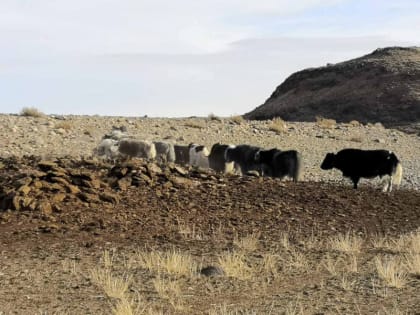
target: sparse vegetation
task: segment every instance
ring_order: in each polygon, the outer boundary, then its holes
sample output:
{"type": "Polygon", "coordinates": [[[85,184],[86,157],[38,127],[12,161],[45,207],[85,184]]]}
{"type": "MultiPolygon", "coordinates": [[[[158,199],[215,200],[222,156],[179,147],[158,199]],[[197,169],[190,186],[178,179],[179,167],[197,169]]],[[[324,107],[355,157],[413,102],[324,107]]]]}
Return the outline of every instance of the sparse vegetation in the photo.
{"type": "Polygon", "coordinates": [[[237,115],[235,116],[231,116],[230,120],[236,124],[238,124],[238,125],[243,123],[245,122],[245,118],[244,120],[243,116],[237,115]]]}
{"type": "Polygon", "coordinates": [[[279,117],[275,118],[274,118],[271,123],[268,127],[269,130],[278,133],[278,134],[283,133],[288,131],[288,129],[287,125],[285,121],[279,117]]]}
{"type": "Polygon", "coordinates": [[[380,279],[382,279],[386,285],[390,287],[401,288],[405,286],[407,282],[407,274],[401,262],[396,258],[384,257],[386,258],[375,257],[375,264],[377,273],[380,279]]]}
{"type": "Polygon", "coordinates": [[[316,119],[316,123],[320,128],[327,129],[334,129],[336,126],[336,120],[332,119],[328,119],[320,116],[317,116],[316,119]]]}
{"type": "Polygon", "coordinates": [[[25,107],[21,110],[20,115],[22,116],[33,117],[40,118],[38,117],[43,117],[46,115],[35,107],[25,107]]]}
{"type": "Polygon", "coordinates": [[[55,129],[60,129],[69,130],[73,128],[73,124],[69,121],[62,121],[55,124],[55,129]]]}
{"type": "Polygon", "coordinates": [[[351,235],[349,232],[345,234],[340,234],[335,237],[331,237],[329,240],[329,244],[332,249],[338,251],[348,253],[356,253],[360,252],[363,242],[362,238],[356,235],[351,235]]]}

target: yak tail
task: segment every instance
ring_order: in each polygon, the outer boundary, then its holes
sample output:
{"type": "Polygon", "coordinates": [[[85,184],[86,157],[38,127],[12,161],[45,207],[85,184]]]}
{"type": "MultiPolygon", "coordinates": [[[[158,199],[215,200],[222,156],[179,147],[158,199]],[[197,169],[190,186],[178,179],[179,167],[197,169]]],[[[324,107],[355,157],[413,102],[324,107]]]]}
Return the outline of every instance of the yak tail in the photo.
{"type": "Polygon", "coordinates": [[[301,180],[302,166],[302,161],[301,154],[298,152],[297,151],[296,158],[296,163],[294,172],[293,177],[293,181],[296,182],[300,181],[301,180]]]}
{"type": "Polygon", "coordinates": [[[392,180],[392,184],[396,185],[398,188],[401,183],[402,179],[403,170],[402,166],[400,162],[398,162],[394,171],[393,174],[392,180]]]}

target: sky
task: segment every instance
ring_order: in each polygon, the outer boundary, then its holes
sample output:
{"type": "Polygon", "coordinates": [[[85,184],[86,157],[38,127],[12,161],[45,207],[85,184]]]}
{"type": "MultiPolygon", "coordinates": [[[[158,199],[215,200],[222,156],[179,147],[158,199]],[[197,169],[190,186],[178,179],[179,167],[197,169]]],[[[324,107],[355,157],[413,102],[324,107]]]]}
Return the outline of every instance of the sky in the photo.
{"type": "Polygon", "coordinates": [[[139,0],[0,0],[0,113],[19,113],[24,107],[34,107],[47,114],[171,117],[206,116],[212,114],[225,117],[245,113],[264,103],[279,84],[296,71],[343,61],[365,55],[380,47],[395,46],[420,46],[420,0],[357,0],[353,1],[335,0],[139,0]]]}

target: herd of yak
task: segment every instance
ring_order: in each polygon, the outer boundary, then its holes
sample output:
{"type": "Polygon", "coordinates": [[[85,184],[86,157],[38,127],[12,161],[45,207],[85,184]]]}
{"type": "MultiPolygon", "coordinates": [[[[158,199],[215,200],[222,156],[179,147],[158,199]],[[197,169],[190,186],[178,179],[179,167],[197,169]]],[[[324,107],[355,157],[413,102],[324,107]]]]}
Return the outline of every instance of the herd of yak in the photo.
{"type": "MultiPolygon", "coordinates": [[[[105,135],[95,150],[96,154],[109,160],[114,161],[119,158],[130,158],[134,157],[155,160],[162,163],[176,163],[182,165],[189,165],[204,168],[210,168],[218,172],[265,176],[280,178],[290,177],[295,183],[300,179],[301,171],[301,154],[295,150],[282,151],[276,148],[266,150],[260,147],[244,144],[232,145],[217,143],[213,145],[210,151],[205,146],[196,144],[181,145],[160,141],[137,140],[127,136],[124,128],[114,128],[111,132],[105,135]]],[[[402,166],[396,155],[392,152],[385,150],[364,150],[347,148],[335,153],[327,153],[320,167],[324,170],[329,170],[335,168],[342,171],[343,176],[351,179],[356,190],[360,178],[370,178],[388,175],[383,191],[390,192],[393,184],[399,186],[402,178],[402,166]]]]}

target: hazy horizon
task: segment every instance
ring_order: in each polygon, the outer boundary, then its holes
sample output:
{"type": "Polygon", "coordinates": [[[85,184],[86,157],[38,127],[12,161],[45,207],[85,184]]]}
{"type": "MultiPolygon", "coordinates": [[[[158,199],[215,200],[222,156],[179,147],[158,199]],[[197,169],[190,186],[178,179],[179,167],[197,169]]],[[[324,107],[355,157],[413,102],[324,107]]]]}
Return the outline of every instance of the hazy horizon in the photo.
{"type": "Polygon", "coordinates": [[[159,0],[136,1],[132,0],[49,1],[3,0],[0,4],[0,84],[1,88],[0,113],[18,113],[25,107],[34,107],[47,114],[78,115],[172,117],[207,116],[211,114],[226,117],[245,113],[264,103],[278,85],[294,72],[307,68],[340,62],[365,55],[378,48],[393,46],[420,46],[417,31],[420,27],[420,2],[414,0],[398,1],[381,1],[307,0],[294,2],[266,0],[257,1],[219,0],[197,2],[186,0],[174,2],[159,0]]]}

